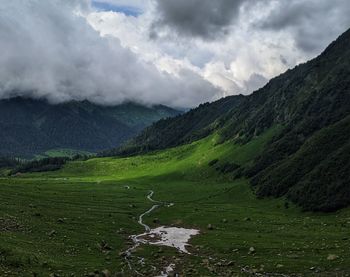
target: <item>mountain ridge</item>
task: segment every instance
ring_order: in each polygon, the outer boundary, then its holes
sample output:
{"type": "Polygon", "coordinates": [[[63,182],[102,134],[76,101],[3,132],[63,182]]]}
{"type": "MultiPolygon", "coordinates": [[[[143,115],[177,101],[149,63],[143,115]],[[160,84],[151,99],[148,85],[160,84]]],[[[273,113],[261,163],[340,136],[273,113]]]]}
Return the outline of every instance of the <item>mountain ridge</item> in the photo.
{"type": "MultiPolygon", "coordinates": [[[[317,57],[308,62],[299,65],[272,79],[267,85],[248,96],[233,96],[219,100],[211,104],[202,105],[183,115],[155,123],[125,145],[104,154],[124,156],[142,154],[151,151],[164,149],[190,143],[214,133],[218,134],[220,138],[219,143],[231,140],[239,144],[245,144],[274,126],[281,125],[281,131],[274,136],[262,153],[254,161],[251,166],[243,169],[243,175],[250,178],[253,187],[259,197],[273,196],[277,197],[286,196],[307,210],[332,211],[350,205],[350,198],[338,197],[340,192],[347,196],[350,190],[345,181],[339,184],[336,168],[332,168],[328,182],[310,182],[310,174],[323,181],[325,177],[317,169],[322,161],[327,161],[326,151],[320,155],[314,149],[321,149],[334,142],[335,138],[326,133],[336,130],[339,137],[345,137],[349,141],[348,128],[350,121],[345,119],[350,115],[350,47],[350,29],[332,43],[317,57]],[[288,180],[283,178],[284,170],[290,166],[296,169],[296,164],[292,162],[296,156],[308,153],[304,160],[305,169],[299,172],[298,179],[291,176],[288,180]],[[319,195],[320,191],[329,191],[327,203],[322,203],[314,196],[319,195]],[[227,103],[226,107],[221,109],[223,103],[227,103]],[[214,112],[217,106],[220,111],[214,112]],[[203,125],[203,115],[206,119],[203,125]],[[309,144],[310,139],[315,144],[309,144]],[[298,197],[297,193],[305,195],[298,197]],[[322,139],[316,140],[319,135],[322,139]],[[345,127],[339,128],[337,124],[345,127]],[[181,132],[176,130],[186,130],[181,132]]],[[[346,157],[350,158],[350,153],[345,153],[346,158],[337,152],[340,148],[349,149],[340,142],[330,153],[338,153],[336,157],[343,161],[338,165],[340,170],[348,167],[346,157]]]]}
{"type": "Polygon", "coordinates": [[[139,132],[145,127],[162,118],[174,116],[180,113],[179,111],[160,105],[152,107],[148,107],[132,103],[127,103],[115,106],[102,106],[86,101],[73,101],[57,104],[51,104],[46,100],[17,97],[9,99],[0,100],[0,127],[2,131],[0,135],[0,154],[4,156],[12,156],[31,157],[51,149],[58,148],[66,148],[93,152],[97,152],[122,143],[139,132]]]}

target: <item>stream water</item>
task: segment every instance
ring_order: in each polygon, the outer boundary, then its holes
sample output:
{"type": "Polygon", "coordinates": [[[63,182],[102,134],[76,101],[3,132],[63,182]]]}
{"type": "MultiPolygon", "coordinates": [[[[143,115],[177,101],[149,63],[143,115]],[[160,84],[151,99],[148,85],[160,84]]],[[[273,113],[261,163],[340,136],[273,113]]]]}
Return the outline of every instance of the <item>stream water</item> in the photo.
{"type": "MultiPolygon", "coordinates": [[[[170,207],[174,205],[173,203],[166,203],[158,201],[153,199],[154,191],[150,191],[146,198],[151,202],[155,203],[152,207],[140,215],[138,219],[138,223],[145,229],[144,233],[137,235],[133,235],[130,237],[133,242],[133,246],[125,251],[125,258],[128,264],[129,268],[139,275],[143,275],[135,267],[134,269],[131,262],[132,254],[136,249],[136,248],[142,244],[147,244],[163,246],[174,247],[179,251],[183,253],[190,254],[186,248],[191,237],[199,234],[199,231],[194,229],[188,229],[176,227],[167,227],[163,226],[152,229],[146,224],[143,221],[144,216],[148,215],[158,208],[163,207],[170,207]]],[[[160,277],[165,277],[175,270],[175,264],[169,264],[161,273],[160,277]]],[[[138,264],[143,265],[144,263],[144,258],[138,258],[138,264]]]]}

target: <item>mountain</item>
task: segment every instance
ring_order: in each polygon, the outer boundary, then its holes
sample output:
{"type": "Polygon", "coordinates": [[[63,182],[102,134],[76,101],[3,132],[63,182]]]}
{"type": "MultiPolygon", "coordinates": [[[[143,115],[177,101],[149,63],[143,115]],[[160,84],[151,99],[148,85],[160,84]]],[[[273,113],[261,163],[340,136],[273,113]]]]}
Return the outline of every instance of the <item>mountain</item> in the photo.
{"type": "Polygon", "coordinates": [[[134,136],[147,126],[160,119],[178,115],[179,111],[161,105],[152,107],[148,107],[136,104],[130,103],[114,106],[105,106],[97,105],[87,101],[79,102],[75,101],[54,105],[49,103],[45,100],[38,100],[26,98],[14,98],[0,101],[0,126],[1,130],[0,137],[0,156],[17,156],[30,158],[36,155],[52,149],[67,149],[82,150],[92,152],[96,152],[119,145],[134,136]]]}
{"type": "Polygon", "coordinates": [[[110,155],[133,155],[190,143],[214,133],[220,136],[220,143],[231,140],[238,144],[246,144],[256,137],[275,127],[279,131],[262,151],[262,154],[243,170],[243,174],[250,178],[253,189],[259,197],[273,196],[278,197],[285,196],[307,210],[322,211],[333,211],[348,206],[350,202],[350,61],[350,29],[335,41],[318,57],[304,64],[299,65],[270,81],[266,86],[249,96],[234,96],[225,98],[210,104],[206,104],[174,118],[161,120],[146,129],[139,135],[123,146],[103,154],[110,155]]]}

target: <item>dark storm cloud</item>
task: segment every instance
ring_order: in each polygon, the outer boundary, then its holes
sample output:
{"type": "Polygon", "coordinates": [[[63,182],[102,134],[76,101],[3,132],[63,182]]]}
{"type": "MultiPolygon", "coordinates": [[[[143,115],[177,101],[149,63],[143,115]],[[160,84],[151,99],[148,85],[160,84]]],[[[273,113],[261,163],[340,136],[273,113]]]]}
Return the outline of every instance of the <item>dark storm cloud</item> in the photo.
{"type": "MultiPolygon", "coordinates": [[[[245,0],[172,0],[157,0],[157,10],[159,14],[159,18],[154,22],[153,26],[155,30],[160,29],[165,26],[175,29],[179,34],[194,37],[199,37],[205,39],[214,39],[220,36],[228,33],[228,27],[237,19],[241,5],[245,0]]],[[[153,37],[156,32],[152,32],[153,37]]]]}
{"type": "Polygon", "coordinates": [[[175,0],[156,0],[156,5],[158,16],[154,21],[150,36],[153,38],[157,37],[160,32],[166,28],[176,32],[179,36],[195,37],[207,40],[213,40],[229,34],[233,26],[240,28],[238,20],[241,16],[246,22],[251,20],[251,28],[253,31],[260,32],[265,30],[277,32],[279,31],[291,33],[293,36],[297,47],[308,53],[315,53],[321,51],[325,46],[348,28],[350,27],[350,0],[175,0]],[[253,17],[260,14],[257,19],[253,17]]]}
{"type": "Polygon", "coordinates": [[[262,20],[255,25],[262,30],[281,31],[287,31],[293,34],[297,47],[307,52],[317,52],[324,48],[328,43],[350,27],[350,0],[310,0],[306,1],[302,0],[291,0],[289,1],[275,1],[270,13],[262,20]]]}

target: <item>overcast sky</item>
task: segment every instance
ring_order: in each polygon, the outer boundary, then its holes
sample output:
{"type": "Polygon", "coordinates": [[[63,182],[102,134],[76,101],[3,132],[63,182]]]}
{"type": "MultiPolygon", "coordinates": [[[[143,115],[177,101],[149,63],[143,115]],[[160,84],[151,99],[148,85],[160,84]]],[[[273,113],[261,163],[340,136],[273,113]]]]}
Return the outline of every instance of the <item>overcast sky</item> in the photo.
{"type": "Polygon", "coordinates": [[[85,99],[104,104],[116,104],[126,101],[134,101],[146,104],[163,104],[175,107],[190,107],[228,95],[248,94],[262,86],[271,78],[319,54],[332,41],[350,27],[350,1],[345,0],[119,0],[13,0],[0,3],[0,98],[22,95],[34,97],[44,97],[53,102],[85,99]]]}

